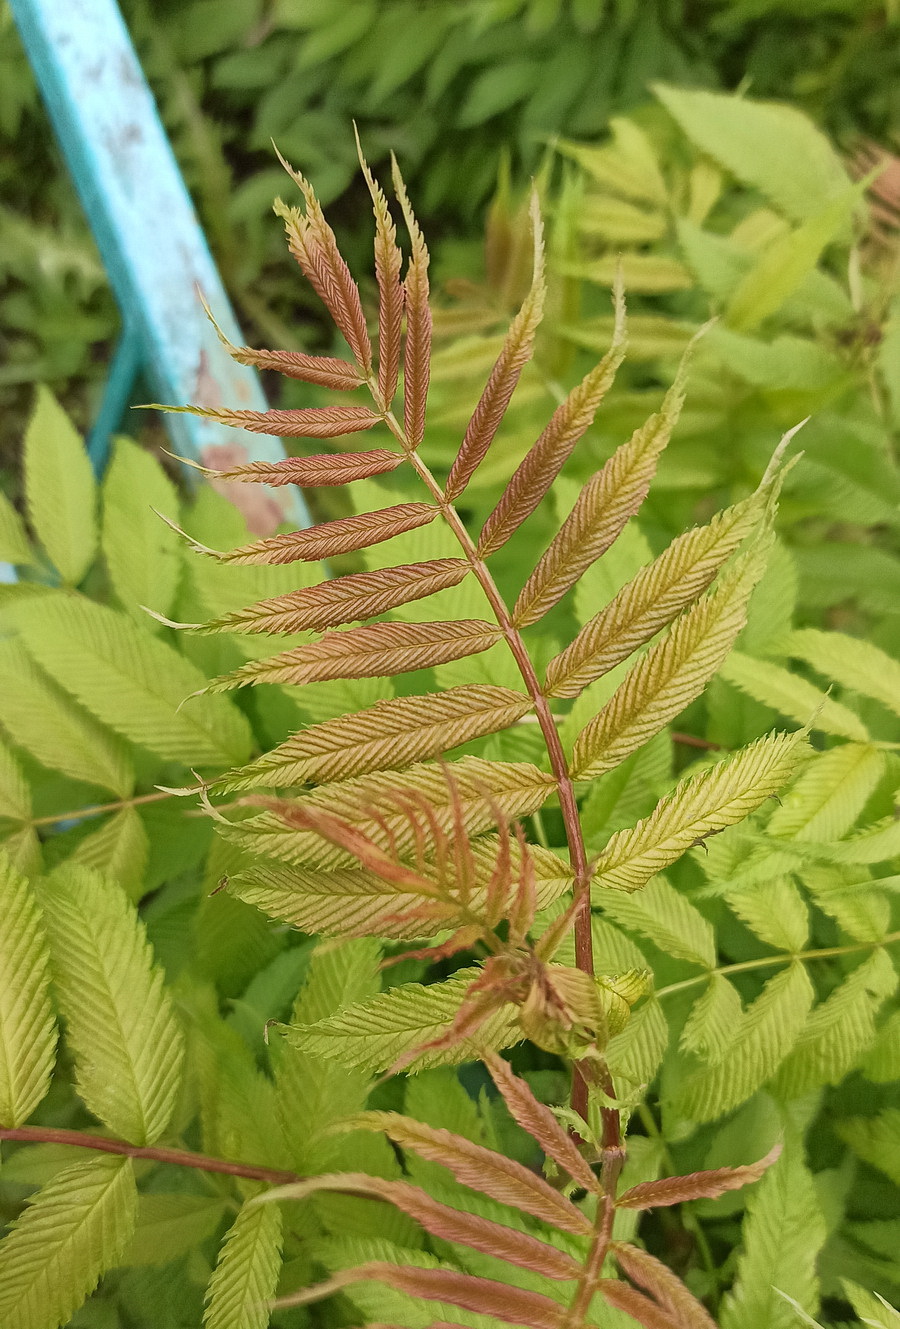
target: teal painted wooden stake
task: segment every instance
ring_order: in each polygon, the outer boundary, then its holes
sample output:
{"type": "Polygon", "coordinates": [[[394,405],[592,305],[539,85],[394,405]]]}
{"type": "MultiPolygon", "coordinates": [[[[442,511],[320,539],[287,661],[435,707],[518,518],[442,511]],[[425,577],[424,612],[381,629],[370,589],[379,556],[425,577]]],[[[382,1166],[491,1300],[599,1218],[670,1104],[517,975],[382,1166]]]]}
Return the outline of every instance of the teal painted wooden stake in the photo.
{"type": "MultiPolygon", "coordinates": [[[[111,431],[117,427],[139,369],[143,373],[156,399],[168,403],[267,409],[257,373],[230,359],[201,307],[199,290],[230,340],[241,342],[236,321],[115,0],[10,0],[11,8],[91,226],[123,316],[124,333],[112,365],[105,398],[89,446],[95,466],[102,467],[111,431]]],[[[284,455],[280,440],[228,428],[211,421],[181,415],[164,417],[175,452],[216,468],[249,459],[277,460],[284,455]]],[[[255,490],[256,503],[247,512],[257,533],[265,533],[283,520],[302,527],[311,523],[300,491],[289,487],[260,494],[256,486],[234,486],[234,490],[255,490]]]]}

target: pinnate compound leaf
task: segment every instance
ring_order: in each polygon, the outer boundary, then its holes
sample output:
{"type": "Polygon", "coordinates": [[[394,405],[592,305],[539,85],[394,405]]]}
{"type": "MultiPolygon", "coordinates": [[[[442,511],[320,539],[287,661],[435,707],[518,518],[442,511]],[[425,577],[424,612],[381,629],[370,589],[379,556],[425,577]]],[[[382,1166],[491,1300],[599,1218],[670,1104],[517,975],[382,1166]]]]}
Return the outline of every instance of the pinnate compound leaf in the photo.
{"type": "MultiPolygon", "coordinates": [[[[428,936],[439,930],[460,926],[462,918],[450,902],[432,898],[426,903],[395,887],[376,872],[359,869],[327,871],[261,861],[228,879],[228,888],[231,894],[304,931],[333,936],[379,936],[406,939],[428,936]]],[[[527,848],[535,870],[535,895],[538,907],[544,909],[572,888],[572,870],[551,852],[533,845],[527,848]]],[[[498,861],[499,843],[495,837],[483,837],[472,842],[475,878],[469,906],[479,910],[486,902],[487,884],[498,861]]],[[[517,842],[512,842],[510,858],[513,875],[517,873],[517,842]]]]}
{"type": "Polygon", "coordinates": [[[268,682],[295,685],[337,679],[377,677],[415,670],[480,653],[499,641],[503,633],[497,626],[478,620],[414,623],[384,622],[328,633],[318,641],[290,649],[266,660],[251,661],[229,674],[212,681],[204,690],[214,694],[250,683],[268,682]]]}
{"type": "MultiPolygon", "coordinates": [[[[448,1033],[473,981],[480,975],[477,969],[460,970],[444,982],[425,986],[415,983],[401,985],[368,1000],[345,1007],[335,1015],[306,1026],[284,1029],[288,1041],[308,1054],[338,1060],[343,1066],[374,1071],[383,1070],[414,1050],[448,1033]]],[[[476,1039],[462,1040],[451,1047],[424,1052],[409,1064],[415,1072],[439,1065],[457,1064],[480,1057],[486,1049],[499,1050],[521,1040],[516,1007],[504,1005],[481,1026],[476,1039]]]]}
{"type": "Polygon", "coordinates": [[[733,984],[721,974],[713,972],[710,976],[709,983],[703,994],[694,1004],[681,1033],[680,1046],[684,1051],[697,1053],[708,1065],[718,1064],[729,1051],[735,1031],[742,1018],[743,1010],[740,996],[733,984]]]}
{"type": "Polygon", "coordinates": [[[50,995],[49,952],[40,909],[24,877],[17,872],[4,852],[0,852],[0,916],[4,920],[0,932],[0,973],[3,977],[0,987],[0,1124],[13,1128],[25,1122],[46,1094],[54,1067],[57,1035],[50,995]]]}
{"type": "Polygon", "coordinates": [[[335,390],[351,390],[362,385],[364,380],[357,367],[340,358],[313,355],[292,351],[257,349],[232,344],[215,321],[209,308],[205,306],[207,315],[214,327],[219,339],[236,362],[262,370],[277,372],[287,377],[335,390]]]}
{"type": "MultiPolygon", "coordinates": [[[[707,526],[696,528],[676,538],[663,553],[628,582],[609,604],[591,619],[567,648],[552,660],[547,669],[545,691],[548,696],[572,698],[643,645],[708,588],[729,557],[752,530],[760,515],[760,500],[756,495],[718,514],[707,526]]],[[[517,607],[516,622],[531,621],[522,619],[517,607]]]]}
{"type": "Polygon", "coordinates": [[[564,1231],[577,1235],[588,1235],[592,1227],[585,1214],[541,1177],[514,1160],[443,1128],[434,1127],[394,1112],[365,1112],[347,1123],[348,1127],[384,1132],[394,1143],[428,1161],[447,1168],[461,1184],[564,1231]]]}
{"type": "Polygon", "coordinates": [[[815,629],[802,629],[791,633],[783,645],[790,656],[804,660],[820,673],[845,687],[878,701],[896,714],[900,714],[900,662],[870,642],[837,632],[827,632],[815,629]]]}
{"type": "Polygon", "coordinates": [[[715,1120],[747,1099],[774,1074],[796,1044],[805,1023],[813,998],[813,990],[804,965],[793,962],[768,981],[762,993],[744,1013],[741,1021],[734,1029],[731,1045],[725,1055],[713,1065],[704,1067],[687,1076],[677,1095],[678,1110],[683,1117],[699,1122],[715,1120]]]}
{"type": "Polygon", "coordinates": [[[406,1181],[387,1180],[362,1173],[336,1173],[317,1176],[306,1181],[277,1188],[260,1197],[264,1202],[303,1198],[320,1190],[332,1190],[382,1199],[394,1205],[422,1225],[426,1231],[442,1240],[460,1244],[553,1279],[567,1280],[579,1277],[581,1265],[569,1255],[528,1234],[473,1213],[449,1207],[406,1181]]]}
{"type": "Polygon", "coordinates": [[[721,1317],[722,1329],[795,1329],[796,1318],[792,1308],[776,1293],[776,1288],[795,1298],[805,1310],[815,1315],[818,1308],[818,1281],[815,1270],[816,1260],[827,1233],[811,1177],[798,1155],[788,1150],[766,1174],[750,1198],[742,1235],[744,1248],[739,1260],[735,1286],[724,1302],[721,1317]]]}
{"type": "Polygon", "coordinates": [[[546,291],[544,272],[543,229],[536,192],[531,199],[534,257],[531,287],[518,313],[510,326],[500,353],[474,413],[467,426],[460,450],[452,465],[445,489],[445,496],[450,502],[459,497],[487,453],[508,407],[524,366],[531,359],[536,331],[542,317],[546,291]]]}
{"type": "Polygon", "coordinates": [[[598,1194],[601,1189],[600,1184],[583,1155],[579,1151],[571,1135],[566,1132],[550,1109],[538,1101],[526,1081],[515,1075],[503,1059],[493,1054],[488,1054],[485,1059],[488,1069],[514,1120],[539,1143],[546,1154],[579,1186],[598,1194]]]}
{"type": "Polygon", "coordinates": [[[291,634],[309,630],[319,631],[354,621],[372,618],[411,601],[422,599],[461,582],[471,569],[464,559],[441,559],[337,577],[314,586],[290,592],[226,614],[203,625],[203,632],[221,631],[282,634],[291,634]]]}
{"type": "Polygon", "coordinates": [[[786,716],[822,732],[864,743],[870,738],[866,726],[851,709],[833,699],[807,680],[770,661],[756,659],[739,651],[733,651],[720,668],[721,677],[756,700],[786,716]]]}
{"type": "Polygon", "coordinates": [[[137,1196],[131,1159],[100,1154],[68,1166],[33,1196],[0,1245],[0,1320],[6,1329],[56,1329],[67,1322],[97,1284],[102,1274],[116,1265],[134,1231],[137,1196]]]}
{"type": "Polygon", "coordinates": [[[181,560],[177,535],[155,515],[159,511],[174,520],[178,514],[178,498],[175,488],[155,459],[150,454],[126,438],[115,440],[113,455],[103,480],[102,497],[103,504],[101,545],[109,576],[118,601],[130,614],[146,623],[143,606],[162,614],[170,613],[181,575],[181,560]]]}
{"type": "Polygon", "coordinates": [[[432,316],[429,304],[429,253],[410,204],[398,164],[392,154],[392,175],[395,192],[401,207],[411,246],[411,256],[403,286],[406,315],[406,336],[404,350],[404,426],[407,446],[415,450],[423,442],[426,406],[431,363],[432,316]]]}
{"type": "Polygon", "coordinates": [[[87,1107],[119,1137],[139,1146],[155,1142],[168,1127],[179,1091],[184,1041],[165,988],[162,970],[155,965],[142,923],[118,885],[89,869],[63,863],[41,887],[40,894],[50,941],[53,978],[76,1066],[76,1085],[87,1107]]]}
{"type": "Polygon", "coordinates": [[[311,487],[341,485],[394,471],[404,460],[402,454],[383,450],[327,454],[302,457],[287,457],[273,462],[255,461],[225,470],[208,472],[215,478],[226,481],[258,482],[277,487],[289,484],[311,487]]]}
{"type": "Polygon", "coordinates": [[[713,968],[717,962],[713,927],[686,897],[674,889],[664,877],[658,876],[639,893],[631,895],[618,890],[605,890],[596,884],[592,890],[593,903],[602,906],[604,914],[620,925],[644,935],[668,955],[705,967],[713,968]]]}
{"type": "Polygon", "coordinates": [[[672,1314],[674,1323],[682,1329],[716,1329],[714,1322],[700,1302],[696,1300],[681,1280],[659,1260],[646,1251],[625,1243],[617,1243],[613,1249],[615,1259],[621,1270],[634,1282],[651,1293],[660,1305],[672,1314]]]}
{"type": "Polygon", "coordinates": [[[183,710],[179,709],[187,696],[201,689],[205,680],[199,670],[167,644],[110,608],[85,599],[59,595],[17,605],[13,615],[30,652],[49,674],[100,720],[118,733],[165,759],[190,764],[228,765],[247,756],[251,738],[248,722],[226,699],[212,698],[195,699],[183,710]]]}
{"type": "Polygon", "coordinates": [[[617,1207],[640,1210],[683,1203],[700,1198],[715,1198],[732,1190],[740,1189],[759,1180],[780,1156],[782,1146],[778,1145],[757,1163],[736,1167],[729,1167],[697,1172],[685,1176],[671,1177],[639,1184],[622,1194],[617,1201],[617,1207]]]}
{"type": "Polygon", "coordinates": [[[875,1020],[880,1006],[896,990],[898,978],[893,965],[884,950],[878,950],[866,959],[810,1014],[793,1050],[782,1064],[773,1082],[772,1090],[780,1098],[798,1098],[820,1085],[837,1084],[856,1066],[875,1038],[875,1020]]]}
{"type": "Polygon", "coordinates": [[[281,533],[225,552],[213,550],[185,536],[195,551],[209,555],[226,564],[285,564],[298,561],[318,561],[357,551],[426,525],[433,521],[439,512],[436,506],[424,503],[405,503],[320,524],[304,530],[281,533]]]}
{"type": "MultiPolygon", "coordinates": [[[[542,434],[523,459],[485,523],[478,541],[478,552],[485,557],[500,548],[536,508],[578,443],[592,423],[601,402],[612,384],[615,374],[625,355],[626,343],[624,294],[619,280],[615,293],[616,320],[611,347],[607,354],[559,406],[542,434]]],[[[616,536],[607,537],[593,529],[597,522],[599,503],[616,493],[619,484],[631,478],[626,465],[623,476],[608,474],[605,487],[599,475],[589,485],[573,514],[551,547],[558,546],[558,560],[567,564],[572,555],[573,537],[577,529],[581,541],[594,539],[581,570],[602,552],[616,536]]],[[[646,485],[640,498],[627,512],[630,516],[642,500],[646,485]]],[[[578,577],[576,572],[566,584],[566,588],[578,577]]],[[[551,557],[549,550],[541,565],[551,557]]],[[[615,533],[625,524],[626,515],[615,533]]],[[[620,497],[624,507],[629,500],[620,497]]]]}
{"type": "Polygon", "coordinates": [[[119,809],[96,824],[96,828],[78,842],[68,860],[97,870],[117,883],[131,900],[138,902],[144,893],[144,882],[150,847],[146,829],[139,813],[132,805],[119,809]]]}
{"type": "Polygon", "coordinates": [[[378,772],[323,786],[296,803],[300,813],[293,825],[291,818],[292,803],[287,800],[266,800],[267,811],[258,817],[222,828],[227,837],[256,853],[264,853],[285,862],[307,863],[323,868],[358,867],[356,855],[329,844],[311,829],[304,808],[314,817],[319,813],[348,822],[390,856],[431,851],[437,835],[472,837],[495,826],[498,819],[529,815],[544,803],[554,785],[552,776],[527,763],[501,763],[467,756],[445,767],[423,763],[398,772],[378,772]]]}
{"type": "Polygon", "coordinates": [[[402,322],[404,306],[404,289],[400,278],[402,255],[396,241],[396,228],[383,190],[373,176],[363,155],[358,134],[356,133],[357,150],[361,168],[372,200],[376,229],[374,250],[376,278],[379,292],[378,348],[378,399],[385,409],[389,409],[395,395],[398,381],[402,322]]]}
{"type": "Polygon", "coordinates": [[[784,786],[796,767],[802,747],[802,734],[770,734],[716,765],[678,784],[672,794],[659,801],[654,811],[635,826],[615,833],[593,865],[595,878],[603,887],[634,891],[704,838],[740,821],[784,786]]]}
{"type": "Polygon", "coordinates": [[[133,766],[125,743],[99,723],[39,669],[19,642],[10,637],[0,644],[0,722],[14,742],[50,769],[59,770],[72,778],[110,791],[125,799],[133,792],[135,777],[133,766]]]}
{"type": "Polygon", "coordinates": [[[587,725],[576,740],[572,762],[572,777],[579,780],[593,778],[613,768],[643,744],[696,698],[720,667],[745,622],[748,599],[764,568],[762,545],[737,560],[732,569],[723,576],[717,588],[678,619],[667,636],[640,659],[596,718],[587,725]]]}
{"type": "Polygon", "coordinates": [[[96,483],[84,444],[65,413],[47,388],[40,387],[24,441],[25,486],[28,514],[33,530],[65,582],[73,586],[81,581],[94,558],[97,545],[96,512],[96,483]]]}
{"type": "Polygon", "coordinates": [[[148,409],[155,409],[170,413],[184,413],[250,432],[286,438],[336,438],[369,429],[381,422],[381,417],[367,407],[331,407],[300,409],[275,409],[262,412],[252,410],[165,405],[158,403],[148,403],[148,409]]]}
{"type": "Polygon", "coordinates": [[[775,809],[767,827],[769,835],[782,839],[806,841],[833,841],[847,833],[854,825],[865,804],[881,778],[884,770],[884,754],[869,745],[850,742],[817,755],[786,794],[780,806],[775,809]]]}
{"type": "Polygon", "coordinates": [[[402,766],[448,752],[458,745],[508,727],[531,710],[531,698],[509,689],[484,685],[464,685],[442,693],[386,699],[361,712],[329,720],[302,730],[247,766],[219,777],[214,786],[226,793],[265,785],[285,787],[310,781],[321,782],[402,766]]]}
{"type": "Polygon", "coordinates": [[[685,1323],[681,1318],[677,1319],[657,1302],[635,1288],[624,1282],[612,1279],[601,1279],[597,1285],[607,1305],[625,1313],[645,1329],[683,1329],[685,1323]]]}
{"type": "Polygon", "coordinates": [[[269,1303],[274,1295],[281,1266],[281,1216],[276,1205],[256,1206],[249,1201],[243,1207],[226,1235],[206,1291],[206,1305],[203,1320],[204,1329],[267,1329],[270,1317],[269,1303]]]}
{"type": "MultiPolygon", "coordinates": [[[[678,419],[683,402],[689,352],[686,352],[677,376],[660,409],[617,450],[605,465],[582,489],[572,510],[524,586],[514,609],[514,619],[518,625],[529,625],[542,617],[614,542],[645,499],[660,455],[667,444],[678,419]]],[[[674,608],[662,622],[674,616],[674,608]]],[[[709,585],[711,574],[703,584],[709,585]]]]}
{"type": "Polygon", "coordinates": [[[752,889],[743,889],[739,886],[725,894],[734,913],[762,940],[775,947],[790,952],[799,952],[807,944],[809,932],[809,913],[806,903],[791,878],[774,874],[754,884],[752,889]]]}

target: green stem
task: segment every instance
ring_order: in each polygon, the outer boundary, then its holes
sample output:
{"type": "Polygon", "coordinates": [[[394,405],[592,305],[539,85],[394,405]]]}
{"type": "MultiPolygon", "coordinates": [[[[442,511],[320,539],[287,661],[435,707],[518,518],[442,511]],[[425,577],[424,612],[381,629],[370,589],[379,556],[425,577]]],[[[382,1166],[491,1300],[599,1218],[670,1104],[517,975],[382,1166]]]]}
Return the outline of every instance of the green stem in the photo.
{"type": "Polygon", "coordinates": [[[26,823],[32,827],[56,824],[67,821],[83,820],[99,816],[109,812],[170,799],[177,796],[167,792],[154,792],[101,805],[94,805],[76,810],[31,819],[26,823]]]}
{"type": "Polygon", "coordinates": [[[900,930],[877,941],[856,943],[852,945],[807,950],[798,952],[785,952],[772,956],[736,963],[707,970],[699,975],[666,986],[656,991],[655,996],[659,998],[705,983],[715,974],[726,975],[801,961],[829,958],[872,950],[900,941],[900,930]]]}
{"type": "Polygon", "coordinates": [[[301,1180],[300,1176],[292,1172],[212,1157],[186,1150],[152,1146],[137,1146],[111,1138],[73,1130],[44,1127],[22,1127],[12,1128],[0,1127],[0,1139],[16,1140],[31,1143],[50,1143],[78,1147],[135,1158],[141,1158],[195,1169],[205,1172],[217,1173],[269,1182],[275,1185],[287,1184],[301,1180]]]}

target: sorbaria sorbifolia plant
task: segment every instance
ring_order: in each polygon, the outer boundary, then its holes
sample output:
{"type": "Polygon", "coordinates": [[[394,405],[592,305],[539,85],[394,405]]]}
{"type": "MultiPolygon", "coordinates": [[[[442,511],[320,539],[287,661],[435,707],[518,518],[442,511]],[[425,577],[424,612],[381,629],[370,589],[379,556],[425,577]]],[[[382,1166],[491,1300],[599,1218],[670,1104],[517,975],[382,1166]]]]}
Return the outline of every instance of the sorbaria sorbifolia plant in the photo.
{"type": "MultiPolygon", "coordinates": [[[[446,477],[435,476],[423,455],[431,346],[427,249],[396,167],[393,182],[410,241],[406,272],[386,197],[363,162],[376,220],[375,265],[380,299],[376,364],[359,293],[309,183],[285,164],[304,197],[302,208],[280,206],[292,254],[336,321],[353,360],[229,347],[238,360],[329,388],[367,391],[372,403],[264,412],[179,407],[249,430],[291,437],[337,439],[378,427],[392,446],[245,464],[214,473],[219,480],[308,485],[349,484],[409,466],[421,485],[421,497],[256,541],[223,554],[193,542],[198,553],[231,564],[279,564],[334,559],[443,522],[457,541],[457,556],[401,562],[327,579],[188,628],[205,633],[318,634],[267,658],[255,658],[210,684],[208,692],[267,682],[294,685],[402,674],[505,650],[519,673],[515,687],[467,681],[424,695],[403,695],[304,729],[258,760],[203,784],[203,799],[250,864],[228,882],[228,890],[297,928],[335,938],[376,937],[430,943],[412,953],[438,960],[469,951],[473,966],[407,999],[428,1001],[432,1031],[383,1044],[380,1069],[390,1072],[481,1057],[514,1118],[533,1136],[559,1174],[556,1187],[485,1147],[394,1113],[367,1113],[351,1122],[445,1167],[467,1186],[538,1221],[528,1232],[438,1202],[416,1186],[354,1173],[328,1174],[259,1198],[300,1199],[324,1188],[389,1200],[433,1233],[570,1287],[564,1298],[455,1270],[370,1261],[290,1297],[296,1305],[373,1278],[405,1293],[538,1329],[604,1322],[597,1298],[650,1328],[710,1326],[709,1313],[671,1272],[636,1245],[612,1241],[615,1210],[666,1205],[735,1188],[759,1177],[767,1163],[651,1182],[617,1194],[624,1153],[621,1118],[640,1086],[613,1080],[604,1052],[646,989],[646,972],[596,974],[592,952],[591,888],[638,891],[684,851],[738,821],[783,787],[800,756],[805,736],[773,733],[677,785],[648,816],[589,858],[579,817],[579,798],[594,778],[620,765],[696,698],[722,663],[744,623],[748,599],[762,573],[783,469],[780,448],[754,494],[677,539],[621,589],[542,670],[528,647],[528,629],[546,616],[614,542],[643,501],[683,404],[687,357],[661,407],[590,479],[511,605],[499,591],[490,562],[541,503],[593,420],[627,349],[623,290],[614,293],[615,325],[609,352],[565,398],[518,466],[477,535],[471,534],[457,506],[494,441],[536,337],[545,298],[542,228],[536,199],[532,202],[533,278],[446,477]],[[572,1064],[572,1096],[564,1127],[496,1053],[525,1037],[572,1064]],[[544,752],[531,763],[446,753],[515,726],[539,730],[544,752]],[[558,804],[569,852],[565,858],[527,841],[518,821],[558,804]],[[389,612],[466,583],[465,616],[390,619],[389,612]],[[574,932],[574,966],[558,960],[570,932],[574,932]],[[636,655],[614,691],[605,676],[636,655]],[[210,797],[235,794],[238,802],[214,807],[210,797]],[[402,407],[395,408],[402,364],[402,407]]],[[[384,1027],[377,1002],[370,1010],[373,1033],[384,1027]]]]}

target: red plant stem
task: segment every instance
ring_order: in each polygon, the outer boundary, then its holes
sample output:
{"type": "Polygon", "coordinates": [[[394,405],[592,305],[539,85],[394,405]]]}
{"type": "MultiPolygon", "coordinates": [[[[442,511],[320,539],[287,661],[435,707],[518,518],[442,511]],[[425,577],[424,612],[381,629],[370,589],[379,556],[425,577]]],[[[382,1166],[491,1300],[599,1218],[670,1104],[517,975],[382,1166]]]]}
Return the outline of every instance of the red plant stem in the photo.
{"type": "Polygon", "coordinates": [[[28,1126],[12,1128],[0,1127],[0,1139],[15,1140],[32,1143],[51,1143],[86,1148],[97,1151],[162,1162],[209,1172],[219,1173],[270,1182],[276,1186],[302,1180],[298,1174],[257,1165],[221,1159],[186,1150],[151,1146],[138,1146],[106,1137],[74,1130],[28,1126]]]}
{"type": "MultiPolygon", "coordinates": [[[[594,968],[590,905],[590,869],[572,780],[556,724],[522,636],[513,624],[509,610],[491,574],[452,503],[447,500],[430,470],[408,443],[403,428],[392,412],[388,411],[382,417],[403,448],[412,466],[431,494],[456,538],[488,600],[513,656],[533,702],[535,714],[545,740],[552,772],[555,780],[574,873],[573,894],[578,906],[574,921],[576,966],[584,973],[593,976],[594,968]]],[[[573,1067],[572,1108],[586,1121],[588,1111],[588,1084],[577,1063],[573,1067]]],[[[604,1108],[604,1137],[609,1136],[608,1147],[615,1152],[621,1151],[621,1133],[618,1111],[604,1108]]]]}

